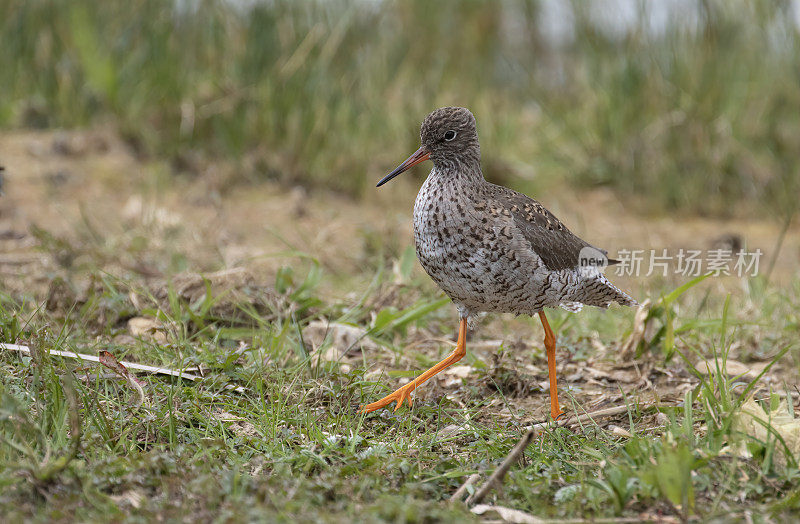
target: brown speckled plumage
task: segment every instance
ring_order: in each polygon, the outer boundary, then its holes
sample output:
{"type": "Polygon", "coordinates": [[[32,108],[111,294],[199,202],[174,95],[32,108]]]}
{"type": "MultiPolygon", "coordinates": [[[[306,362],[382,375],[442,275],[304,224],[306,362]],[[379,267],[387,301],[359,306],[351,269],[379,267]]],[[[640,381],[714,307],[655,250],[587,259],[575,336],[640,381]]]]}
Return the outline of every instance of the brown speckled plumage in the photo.
{"type": "Polygon", "coordinates": [[[417,255],[425,271],[452,298],[463,318],[484,311],[536,314],[545,307],[562,307],[574,312],[583,304],[604,307],[613,302],[633,306],[635,301],[617,288],[601,273],[583,274],[578,266],[581,249],[591,246],[575,235],[538,202],[518,192],[485,181],[480,166],[480,156],[475,119],[467,109],[447,107],[435,111],[426,118],[421,128],[422,145],[430,154],[434,167],[419,191],[414,208],[414,232],[417,255]],[[443,137],[450,130],[457,135],[450,142],[443,137]]]}

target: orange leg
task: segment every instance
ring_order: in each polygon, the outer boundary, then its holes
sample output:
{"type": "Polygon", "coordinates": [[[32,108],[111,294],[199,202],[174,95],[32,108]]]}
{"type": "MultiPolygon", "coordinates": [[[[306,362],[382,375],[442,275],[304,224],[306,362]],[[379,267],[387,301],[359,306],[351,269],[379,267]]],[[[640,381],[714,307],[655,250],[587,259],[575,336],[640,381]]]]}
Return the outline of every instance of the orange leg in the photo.
{"type": "Polygon", "coordinates": [[[551,415],[554,421],[563,414],[559,407],[557,385],[555,353],[556,345],[556,339],[543,311],[540,311],[539,314],[545,333],[544,343],[546,351],[548,363],[550,391],[551,411],[551,415]]]}
{"type": "Polygon", "coordinates": [[[360,412],[367,413],[383,408],[395,401],[397,401],[395,412],[407,398],[409,406],[413,403],[409,394],[420,385],[430,378],[449,366],[461,360],[466,353],[467,320],[463,317],[460,321],[458,339],[456,347],[450,355],[429,369],[409,383],[397,389],[396,391],[377,401],[361,407],[360,412]]]}

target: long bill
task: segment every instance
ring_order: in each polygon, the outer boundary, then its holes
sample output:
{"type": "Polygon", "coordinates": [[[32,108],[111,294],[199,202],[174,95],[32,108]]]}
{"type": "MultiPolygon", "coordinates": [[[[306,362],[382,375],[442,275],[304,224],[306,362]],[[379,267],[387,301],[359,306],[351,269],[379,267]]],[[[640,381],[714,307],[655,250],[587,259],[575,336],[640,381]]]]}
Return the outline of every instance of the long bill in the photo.
{"type": "Polygon", "coordinates": [[[430,153],[423,147],[420,148],[397,167],[378,182],[376,187],[379,187],[415,165],[429,159],[430,153]]]}

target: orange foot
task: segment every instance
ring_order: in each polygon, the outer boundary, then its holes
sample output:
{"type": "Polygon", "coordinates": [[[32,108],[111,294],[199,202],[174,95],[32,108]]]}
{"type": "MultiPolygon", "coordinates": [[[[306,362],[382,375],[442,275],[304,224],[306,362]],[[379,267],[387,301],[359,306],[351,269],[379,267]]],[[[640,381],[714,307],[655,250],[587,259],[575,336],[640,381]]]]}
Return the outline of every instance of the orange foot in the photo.
{"type": "Polygon", "coordinates": [[[566,415],[567,414],[559,409],[558,411],[552,411],[551,409],[551,416],[553,421],[557,421],[561,418],[565,417],[566,415]]]}
{"type": "Polygon", "coordinates": [[[405,385],[383,398],[377,401],[361,407],[359,411],[361,413],[369,413],[385,407],[397,400],[397,404],[394,410],[396,412],[406,400],[410,408],[413,402],[409,394],[415,389],[416,385],[413,381],[410,383],[405,385]]]}

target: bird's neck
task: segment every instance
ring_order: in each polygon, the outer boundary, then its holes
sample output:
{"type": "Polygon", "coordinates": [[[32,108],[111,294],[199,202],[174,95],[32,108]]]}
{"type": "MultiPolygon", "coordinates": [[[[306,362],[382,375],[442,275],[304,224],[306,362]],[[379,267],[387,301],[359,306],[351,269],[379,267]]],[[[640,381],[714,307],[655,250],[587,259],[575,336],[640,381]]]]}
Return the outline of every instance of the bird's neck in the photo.
{"type": "Polygon", "coordinates": [[[434,162],[434,167],[433,174],[447,185],[473,184],[484,183],[485,181],[480,165],[480,157],[472,159],[466,159],[459,161],[451,161],[445,160],[434,162]]]}

